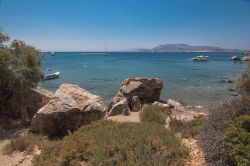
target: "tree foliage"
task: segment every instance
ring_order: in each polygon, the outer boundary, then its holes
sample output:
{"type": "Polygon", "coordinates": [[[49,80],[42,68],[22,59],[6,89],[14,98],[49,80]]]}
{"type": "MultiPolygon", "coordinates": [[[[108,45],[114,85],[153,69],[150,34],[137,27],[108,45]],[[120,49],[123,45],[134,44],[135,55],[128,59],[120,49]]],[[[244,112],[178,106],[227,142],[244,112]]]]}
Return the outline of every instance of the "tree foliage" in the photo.
{"type": "Polygon", "coordinates": [[[17,112],[18,108],[12,108],[17,105],[23,107],[28,102],[29,98],[29,91],[31,87],[35,87],[40,80],[42,74],[41,69],[41,64],[39,55],[39,51],[33,47],[26,44],[23,41],[17,40],[10,41],[10,39],[0,28],[0,112],[1,116],[8,115],[13,115],[13,113],[17,112]]]}

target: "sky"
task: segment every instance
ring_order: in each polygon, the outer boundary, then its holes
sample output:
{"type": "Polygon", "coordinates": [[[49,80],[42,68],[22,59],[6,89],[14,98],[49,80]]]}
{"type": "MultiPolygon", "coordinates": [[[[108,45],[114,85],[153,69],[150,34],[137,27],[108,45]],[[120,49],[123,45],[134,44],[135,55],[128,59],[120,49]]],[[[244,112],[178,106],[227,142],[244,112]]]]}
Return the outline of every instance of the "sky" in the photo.
{"type": "Polygon", "coordinates": [[[217,46],[225,48],[250,49],[250,0],[0,0],[0,25],[12,38],[24,40],[25,42],[34,46],[43,51],[104,51],[106,41],[108,51],[118,51],[129,50],[139,48],[150,48],[162,44],[166,44],[183,43],[193,45],[202,45],[217,46]]]}

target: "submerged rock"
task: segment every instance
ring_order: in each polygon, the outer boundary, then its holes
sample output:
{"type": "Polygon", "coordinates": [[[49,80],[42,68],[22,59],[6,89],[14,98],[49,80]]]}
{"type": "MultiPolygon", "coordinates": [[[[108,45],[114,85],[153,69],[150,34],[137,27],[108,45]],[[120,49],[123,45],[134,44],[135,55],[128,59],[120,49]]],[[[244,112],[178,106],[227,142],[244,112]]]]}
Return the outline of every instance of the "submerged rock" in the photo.
{"type": "Polygon", "coordinates": [[[127,103],[130,109],[135,110],[139,110],[139,102],[140,100],[140,105],[144,103],[152,103],[155,101],[159,100],[162,88],[163,88],[163,81],[158,78],[142,78],[136,77],[138,78],[130,78],[125,80],[122,84],[118,93],[109,105],[108,111],[109,113],[117,103],[125,99],[127,100],[127,103]],[[136,95],[137,97],[133,99],[136,95]]]}
{"type": "Polygon", "coordinates": [[[41,108],[33,118],[31,124],[31,131],[46,134],[52,136],[58,135],[62,135],[66,134],[68,130],[72,131],[75,130],[83,125],[103,118],[105,114],[105,107],[102,99],[98,96],[92,94],[76,85],[67,84],[63,84],[55,93],[48,103],[48,104],[41,108]]]}
{"type": "Polygon", "coordinates": [[[230,87],[229,91],[233,92],[237,91],[235,89],[231,88],[230,87]]]}

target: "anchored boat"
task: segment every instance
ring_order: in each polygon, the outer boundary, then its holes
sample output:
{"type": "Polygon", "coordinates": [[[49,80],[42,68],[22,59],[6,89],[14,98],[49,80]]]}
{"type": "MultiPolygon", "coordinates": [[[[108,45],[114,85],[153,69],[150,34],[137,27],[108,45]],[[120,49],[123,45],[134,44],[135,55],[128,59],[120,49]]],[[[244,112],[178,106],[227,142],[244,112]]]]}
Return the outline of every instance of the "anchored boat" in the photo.
{"type": "Polygon", "coordinates": [[[241,57],[237,56],[233,56],[232,58],[231,56],[231,60],[241,60],[241,57]]]}
{"type": "Polygon", "coordinates": [[[200,56],[193,57],[192,60],[195,61],[208,61],[209,56],[200,55],[200,56]]]}
{"type": "Polygon", "coordinates": [[[56,71],[52,68],[49,68],[48,71],[49,73],[44,76],[44,80],[47,80],[56,79],[60,77],[60,72],[56,71]]]}

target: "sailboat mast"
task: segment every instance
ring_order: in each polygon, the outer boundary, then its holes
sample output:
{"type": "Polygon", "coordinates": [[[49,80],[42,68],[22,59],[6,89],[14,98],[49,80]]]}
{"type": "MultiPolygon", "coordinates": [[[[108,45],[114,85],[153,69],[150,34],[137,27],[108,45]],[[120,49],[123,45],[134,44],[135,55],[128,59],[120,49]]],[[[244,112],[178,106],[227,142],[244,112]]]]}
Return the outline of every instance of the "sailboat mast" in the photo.
{"type": "Polygon", "coordinates": [[[105,43],[105,53],[107,53],[107,49],[106,40],[105,43]]]}

